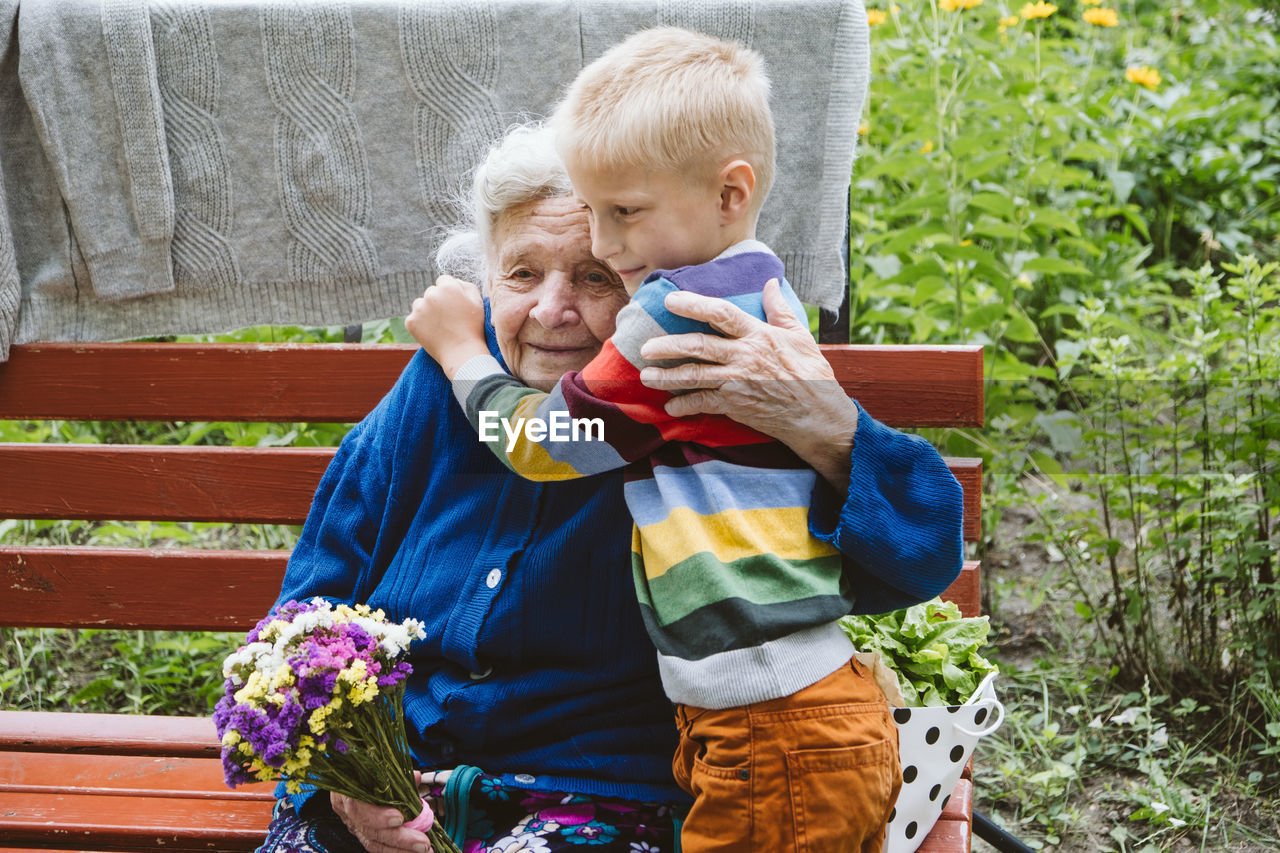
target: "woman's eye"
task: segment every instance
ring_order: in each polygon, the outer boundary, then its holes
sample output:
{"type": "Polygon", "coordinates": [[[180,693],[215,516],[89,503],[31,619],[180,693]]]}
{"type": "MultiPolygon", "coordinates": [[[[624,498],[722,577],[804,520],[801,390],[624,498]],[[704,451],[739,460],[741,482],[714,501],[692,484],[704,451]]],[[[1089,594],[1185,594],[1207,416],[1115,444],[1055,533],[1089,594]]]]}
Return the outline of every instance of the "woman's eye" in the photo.
{"type": "Polygon", "coordinates": [[[639,208],[635,207],[618,207],[617,210],[618,214],[622,216],[630,216],[638,212],[639,208]]]}
{"type": "Polygon", "coordinates": [[[528,268],[516,268],[504,272],[502,275],[502,280],[513,286],[522,287],[532,286],[538,280],[538,275],[535,270],[528,268]]]}

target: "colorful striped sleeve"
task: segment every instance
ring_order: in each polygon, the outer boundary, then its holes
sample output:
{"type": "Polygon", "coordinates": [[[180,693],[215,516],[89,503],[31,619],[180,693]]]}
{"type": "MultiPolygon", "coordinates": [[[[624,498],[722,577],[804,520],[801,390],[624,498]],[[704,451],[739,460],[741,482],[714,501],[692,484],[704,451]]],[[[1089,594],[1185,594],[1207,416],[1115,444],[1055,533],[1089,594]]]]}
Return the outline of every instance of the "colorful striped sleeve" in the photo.
{"type": "Polygon", "coordinates": [[[480,437],[506,466],[527,479],[546,481],[572,479],[618,469],[651,453],[668,440],[662,428],[675,420],[664,409],[670,394],[645,387],[640,381],[638,348],[648,336],[665,334],[639,302],[632,301],[619,312],[615,334],[583,370],[566,374],[550,393],[536,391],[505,373],[496,360],[486,356],[471,360],[454,378],[455,393],[480,437]],[[629,340],[630,359],[618,350],[617,341],[629,340]]]}

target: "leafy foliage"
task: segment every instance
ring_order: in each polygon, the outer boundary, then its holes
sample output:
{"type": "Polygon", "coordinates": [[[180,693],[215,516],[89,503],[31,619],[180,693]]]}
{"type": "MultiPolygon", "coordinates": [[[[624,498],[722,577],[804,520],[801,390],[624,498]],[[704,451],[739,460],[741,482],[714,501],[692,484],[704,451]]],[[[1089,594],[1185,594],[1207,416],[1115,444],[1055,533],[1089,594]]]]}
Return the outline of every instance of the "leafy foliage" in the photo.
{"type": "Polygon", "coordinates": [[[1193,830],[1211,847],[1216,829],[1234,825],[1214,812],[1219,794],[1276,790],[1280,705],[1275,698],[1280,595],[1275,578],[1280,540],[1280,432],[1276,260],[1280,253],[1277,24],[1270,3],[1064,1],[1058,6],[960,0],[872,2],[872,104],[851,191],[851,339],[857,342],[981,343],[987,347],[987,427],[932,436],[951,453],[983,456],[988,490],[983,528],[992,536],[1003,508],[1034,502],[1042,516],[1038,535],[1057,560],[1036,593],[1056,605],[1064,647],[1046,651],[1038,714],[987,739],[1009,750],[998,774],[976,787],[988,804],[1008,807],[1035,844],[1056,846],[1081,826],[1080,799],[1123,767],[1114,795],[1133,820],[1100,843],[1165,848],[1193,830]],[[1162,733],[1155,741],[1122,737],[1135,728],[1079,716],[1099,701],[1137,704],[1144,697],[1139,719],[1162,733]],[[1159,779],[1161,795],[1141,798],[1128,779],[1159,779]],[[1081,677],[1096,694],[1085,703],[1070,671],[1081,677]]]}
{"type": "Polygon", "coordinates": [[[934,600],[879,616],[859,615],[844,617],[842,626],[860,652],[880,652],[886,666],[897,675],[903,698],[908,706],[932,707],[960,705],[968,701],[986,675],[999,670],[981,654],[990,630],[989,617],[963,618],[956,603],[934,600]]]}

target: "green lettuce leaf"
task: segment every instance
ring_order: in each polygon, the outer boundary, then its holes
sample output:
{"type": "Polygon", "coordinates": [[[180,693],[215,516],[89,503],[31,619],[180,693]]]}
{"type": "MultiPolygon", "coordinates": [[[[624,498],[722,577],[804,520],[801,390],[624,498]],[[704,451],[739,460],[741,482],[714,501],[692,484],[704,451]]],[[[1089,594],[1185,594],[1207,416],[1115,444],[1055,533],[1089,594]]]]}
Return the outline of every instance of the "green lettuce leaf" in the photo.
{"type": "Polygon", "coordinates": [[[990,629],[988,617],[964,618],[954,603],[935,599],[919,605],[877,616],[858,615],[845,617],[840,624],[859,651],[880,653],[886,665],[897,674],[904,699],[909,706],[933,707],[964,704],[987,675],[998,670],[980,651],[987,641],[990,629]]]}

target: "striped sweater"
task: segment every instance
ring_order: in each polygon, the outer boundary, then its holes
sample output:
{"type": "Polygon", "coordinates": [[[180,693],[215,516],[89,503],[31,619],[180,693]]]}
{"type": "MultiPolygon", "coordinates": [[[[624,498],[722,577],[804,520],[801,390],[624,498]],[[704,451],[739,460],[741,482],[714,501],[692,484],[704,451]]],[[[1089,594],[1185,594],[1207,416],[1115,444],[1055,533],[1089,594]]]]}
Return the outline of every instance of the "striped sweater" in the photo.
{"type": "Polygon", "coordinates": [[[671,394],[642,386],[638,373],[648,363],[638,355],[644,341],[660,335],[712,329],[668,312],[662,303],[669,292],[683,290],[724,298],[763,320],[762,286],[777,277],[794,312],[805,314],[784,276],[781,261],[762,244],[748,240],[706,264],[652,273],[618,315],[615,333],[585,368],[565,375],[549,394],[531,389],[505,373],[491,356],[473,358],[454,377],[454,389],[470,420],[494,453],[517,474],[539,481],[572,479],[625,467],[624,497],[633,519],[632,568],[643,619],[657,650],[665,690],[672,701],[707,708],[731,707],[786,696],[831,673],[848,659],[853,649],[836,622],[853,608],[852,592],[842,580],[842,556],[833,546],[809,534],[808,516],[817,477],[789,448],[724,416],[670,417],[663,408],[671,394]]]}

